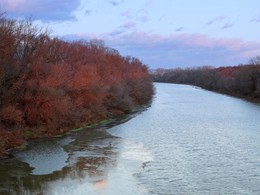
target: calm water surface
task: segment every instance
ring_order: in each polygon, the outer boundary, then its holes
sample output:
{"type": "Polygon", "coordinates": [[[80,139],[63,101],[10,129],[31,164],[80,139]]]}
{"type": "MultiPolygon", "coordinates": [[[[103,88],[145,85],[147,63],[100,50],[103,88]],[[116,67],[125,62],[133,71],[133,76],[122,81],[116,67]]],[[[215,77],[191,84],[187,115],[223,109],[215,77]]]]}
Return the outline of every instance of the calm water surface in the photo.
{"type": "Polygon", "coordinates": [[[156,95],[152,104],[146,111],[138,114],[130,120],[115,126],[112,124],[101,128],[78,132],[62,138],[31,143],[26,150],[16,153],[14,159],[0,161],[0,194],[110,194],[132,194],[195,194],[241,194],[256,195],[260,194],[260,105],[247,102],[243,100],[210,92],[190,86],[156,83],[156,95]]]}

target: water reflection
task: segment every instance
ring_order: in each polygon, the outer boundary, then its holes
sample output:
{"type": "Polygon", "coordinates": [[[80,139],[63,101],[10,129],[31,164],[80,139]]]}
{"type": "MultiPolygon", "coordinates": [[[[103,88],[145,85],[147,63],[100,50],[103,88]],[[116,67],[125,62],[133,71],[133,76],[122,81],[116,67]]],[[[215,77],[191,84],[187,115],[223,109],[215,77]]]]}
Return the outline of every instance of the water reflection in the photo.
{"type": "Polygon", "coordinates": [[[130,121],[120,120],[124,124],[116,125],[112,124],[106,129],[81,131],[68,136],[64,139],[49,140],[33,143],[27,150],[17,154],[15,159],[0,161],[0,194],[67,194],[71,195],[100,194],[117,195],[169,194],[191,194],[195,195],[208,194],[260,194],[260,141],[260,106],[238,99],[182,85],[157,84],[157,95],[150,108],[130,121]]]}
{"type": "Polygon", "coordinates": [[[32,142],[27,150],[25,150],[15,155],[17,159],[27,163],[32,167],[33,167],[32,174],[37,175],[45,174],[49,174],[56,170],[62,169],[67,164],[66,162],[68,157],[68,153],[63,149],[63,147],[65,140],[68,140],[65,142],[69,143],[70,139],[68,138],[63,140],[54,140],[56,141],[48,140],[42,140],[42,142],[32,142]]]}
{"type": "MultiPolygon", "coordinates": [[[[149,190],[147,194],[173,194],[184,195],[188,194],[197,195],[205,194],[209,195],[224,194],[241,194],[260,195],[260,128],[260,106],[235,98],[218,94],[184,85],[160,84],[156,84],[157,93],[152,105],[149,109],[126,123],[115,127],[109,130],[111,134],[121,137],[129,141],[140,143],[146,148],[147,154],[152,154],[153,159],[144,164],[144,169],[136,176],[143,187],[149,190]]],[[[129,148],[128,157],[134,149],[129,148]]]]}
{"type": "MultiPolygon", "coordinates": [[[[27,150],[16,154],[16,158],[0,161],[0,194],[46,194],[47,192],[54,194],[66,189],[66,194],[68,194],[68,190],[76,187],[80,184],[85,185],[88,189],[84,190],[101,190],[106,188],[108,184],[107,177],[109,169],[110,170],[115,166],[117,157],[116,147],[121,140],[108,134],[103,130],[92,130],[84,131],[71,135],[64,139],[59,139],[50,141],[48,140],[39,142],[31,143],[27,150]]],[[[75,193],[75,189],[71,191],[75,193]]]]}
{"type": "Polygon", "coordinates": [[[99,180],[93,183],[94,187],[97,191],[103,190],[108,187],[108,180],[106,179],[101,179],[103,180],[99,180]]]}

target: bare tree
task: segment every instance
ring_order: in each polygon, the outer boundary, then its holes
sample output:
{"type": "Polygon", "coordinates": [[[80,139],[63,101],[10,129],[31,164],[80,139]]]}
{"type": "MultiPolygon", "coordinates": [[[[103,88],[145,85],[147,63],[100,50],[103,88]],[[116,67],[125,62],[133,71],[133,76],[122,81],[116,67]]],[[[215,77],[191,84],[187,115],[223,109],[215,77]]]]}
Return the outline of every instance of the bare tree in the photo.
{"type": "Polygon", "coordinates": [[[256,65],[260,65],[260,55],[255,57],[254,57],[249,60],[249,64],[256,65]]]}

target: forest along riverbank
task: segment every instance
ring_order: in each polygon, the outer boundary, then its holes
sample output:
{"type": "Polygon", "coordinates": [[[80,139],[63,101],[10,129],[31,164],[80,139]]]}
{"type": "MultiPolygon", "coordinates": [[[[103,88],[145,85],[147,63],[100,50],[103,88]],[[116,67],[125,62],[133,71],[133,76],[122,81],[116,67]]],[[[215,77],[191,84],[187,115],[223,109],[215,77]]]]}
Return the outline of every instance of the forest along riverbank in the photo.
{"type": "Polygon", "coordinates": [[[198,86],[208,90],[230,95],[246,99],[250,101],[260,103],[260,66],[259,61],[252,60],[251,64],[235,66],[231,66],[215,68],[214,67],[206,66],[195,68],[179,69],[157,69],[151,73],[154,82],[172,83],[181,84],[185,84],[198,86]]]}
{"type": "Polygon", "coordinates": [[[0,57],[0,157],[8,157],[8,150],[15,147],[22,145],[25,140],[36,139],[46,137],[50,137],[61,136],[72,129],[76,130],[82,127],[87,127],[91,125],[117,116],[128,112],[151,101],[153,94],[153,85],[147,67],[141,61],[136,58],[128,56],[121,56],[117,50],[107,47],[102,40],[80,41],[68,42],[51,36],[44,30],[34,25],[32,21],[9,19],[2,14],[0,18],[1,44],[0,57]]]}
{"type": "Polygon", "coordinates": [[[130,115],[131,119],[127,118],[120,119],[113,124],[96,129],[75,132],[62,138],[32,142],[26,150],[14,154],[15,158],[0,161],[0,194],[68,194],[119,195],[173,194],[214,195],[219,194],[256,195],[260,194],[260,169],[259,165],[260,161],[260,105],[236,98],[204,90],[193,86],[156,83],[156,94],[150,108],[144,111],[130,115]]]}

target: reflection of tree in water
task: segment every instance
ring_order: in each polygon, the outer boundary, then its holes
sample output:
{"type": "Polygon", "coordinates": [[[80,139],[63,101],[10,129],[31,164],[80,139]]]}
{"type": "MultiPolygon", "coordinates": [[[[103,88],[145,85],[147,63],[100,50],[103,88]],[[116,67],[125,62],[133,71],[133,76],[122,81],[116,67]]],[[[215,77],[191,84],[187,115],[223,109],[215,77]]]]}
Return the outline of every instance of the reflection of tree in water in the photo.
{"type": "MultiPolygon", "coordinates": [[[[54,171],[53,173],[44,175],[32,175],[33,168],[28,164],[15,159],[0,161],[0,194],[19,194],[30,193],[43,194],[49,183],[60,180],[64,180],[68,178],[74,180],[83,180],[95,184],[103,183],[99,181],[105,181],[108,171],[115,166],[117,154],[116,149],[116,144],[120,140],[102,131],[96,130],[90,130],[88,131],[83,131],[73,135],[71,135],[74,140],[63,148],[69,155],[67,161],[67,165],[60,170],[54,171]]],[[[47,163],[46,166],[50,166],[47,163]]]]}

